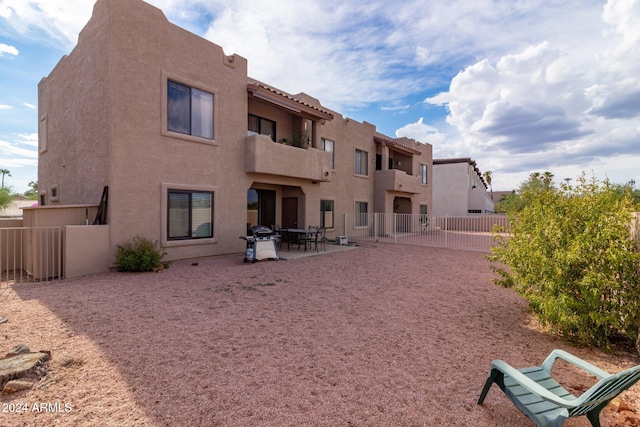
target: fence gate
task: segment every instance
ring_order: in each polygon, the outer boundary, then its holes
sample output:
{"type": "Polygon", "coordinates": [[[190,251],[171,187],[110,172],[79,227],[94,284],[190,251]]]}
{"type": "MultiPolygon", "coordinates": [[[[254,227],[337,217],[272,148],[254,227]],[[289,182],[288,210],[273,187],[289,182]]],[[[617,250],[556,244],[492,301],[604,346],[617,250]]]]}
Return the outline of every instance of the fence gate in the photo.
{"type": "Polygon", "coordinates": [[[447,248],[485,252],[490,252],[491,246],[495,244],[493,231],[498,227],[501,233],[508,233],[508,217],[501,215],[492,215],[453,217],[445,216],[441,217],[419,214],[396,214],[373,213],[369,214],[345,214],[344,231],[343,235],[347,236],[350,241],[374,241],[447,248]]]}
{"type": "Polygon", "coordinates": [[[53,227],[22,227],[0,228],[0,287],[7,287],[17,283],[24,283],[56,280],[63,277],[62,249],[63,239],[63,227],[57,226],[53,227]]]}

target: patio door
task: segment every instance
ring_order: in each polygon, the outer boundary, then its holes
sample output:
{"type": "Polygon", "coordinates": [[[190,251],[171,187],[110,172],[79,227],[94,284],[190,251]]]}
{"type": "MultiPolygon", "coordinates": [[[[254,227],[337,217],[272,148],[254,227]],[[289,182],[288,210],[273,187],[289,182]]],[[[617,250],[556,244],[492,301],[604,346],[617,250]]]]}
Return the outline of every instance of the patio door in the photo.
{"type": "Polygon", "coordinates": [[[411,231],[410,215],[412,211],[411,199],[403,197],[394,197],[394,212],[396,219],[396,232],[407,232],[411,231]]]}
{"type": "Polygon", "coordinates": [[[283,197],[282,202],[282,228],[298,228],[298,197],[283,197]]]}
{"type": "Polygon", "coordinates": [[[269,227],[276,224],[276,192],[272,190],[249,189],[247,195],[247,223],[249,227],[259,225],[263,225],[269,227]]]}

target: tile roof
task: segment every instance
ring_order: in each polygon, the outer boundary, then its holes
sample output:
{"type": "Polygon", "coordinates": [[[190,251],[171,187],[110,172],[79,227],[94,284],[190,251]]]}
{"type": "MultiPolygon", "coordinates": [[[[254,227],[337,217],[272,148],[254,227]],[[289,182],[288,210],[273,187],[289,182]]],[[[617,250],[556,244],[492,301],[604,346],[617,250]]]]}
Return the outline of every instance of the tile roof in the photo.
{"type": "Polygon", "coordinates": [[[257,81],[253,81],[247,84],[247,90],[253,94],[265,94],[275,96],[274,102],[275,101],[285,102],[285,108],[289,104],[295,105],[299,107],[304,107],[313,111],[320,118],[327,120],[332,120],[334,116],[332,113],[327,110],[303,101],[285,92],[272,87],[257,81]]]}

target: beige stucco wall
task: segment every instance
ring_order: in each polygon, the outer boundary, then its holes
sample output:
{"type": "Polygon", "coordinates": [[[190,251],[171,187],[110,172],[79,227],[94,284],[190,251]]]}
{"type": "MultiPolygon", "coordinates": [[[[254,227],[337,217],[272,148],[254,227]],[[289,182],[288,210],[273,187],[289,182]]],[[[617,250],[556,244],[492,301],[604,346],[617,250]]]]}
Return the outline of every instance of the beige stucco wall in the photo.
{"type": "Polygon", "coordinates": [[[468,216],[471,209],[484,213],[493,211],[493,203],[482,181],[471,164],[465,161],[455,163],[433,164],[433,202],[434,206],[433,215],[438,216],[468,216]]]}
{"type": "Polygon", "coordinates": [[[244,247],[237,237],[246,231],[236,219],[246,215],[246,191],[248,184],[244,172],[243,138],[246,134],[246,60],[238,56],[227,57],[221,48],[168,22],[160,10],[140,1],[102,0],[95,4],[93,16],[81,34],[76,48],[40,85],[40,117],[47,117],[47,151],[41,154],[39,179],[45,189],[57,184],[60,204],[98,202],[104,185],[109,185],[109,216],[111,250],[137,233],[161,241],[167,227],[161,223],[166,206],[162,204],[165,188],[215,190],[215,209],[214,238],[197,242],[165,242],[169,259],[239,251],[244,247]],[[215,140],[211,141],[166,132],[166,85],[169,78],[214,94],[215,140]]]}
{"type": "Polygon", "coordinates": [[[450,164],[433,164],[433,199],[434,205],[433,214],[436,216],[442,216],[446,215],[455,216],[463,216],[468,214],[468,202],[470,186],[469,170],[470,166],[466,163],[454,163],[450,164]]]}
{"type": "Polygon", "coordinates": [[[64,236],[64,274],[65,278],[69,278],[109,271],[110,259],[109,230],[109,225],[81,225],[77,226],[66,226],[64,236]]]}
{"type": "MultiPolygon", "coordinates": [[[[247,150],[257,149],[257,137],[247,137],[247,112],[277,121],[278,138],[291,138],[301,119],[291,112],[268,103],[250,100],[247,93],[247,62],[243,57],[226,55],[222,48],[168,22],[160,10],[139,0],[98,0],[91,19],[81,33],[77,46],[39,85],[39,114],[42,121],[39,179],[40,188],[47,190],[47,205],[63,204],[98,203],[104,186],[109,186],[109,206],[108,211],[110,264],[117,246],[137,234],[159,241],[167,253],[166,260],[239,252],[243,252],[245,243],[238,238],[246,232],[247,190],[253,188],[276,189],[276,222],[282,222],[282,197],[298,197],[298,224],[302,227],[320,224],[320,200],[334,200],[335,226],[327,235],[342,234],[345,213],[354,214],[356,202],[367,202],[369,213],[381,209],[392,213],[394,196],[411,197],[413,213],[418,213],[420,204],[431,206],[432,152],[429,144],[419,144],[420,154],[411,156],[412,175],[419,176],[419,163],[429,165],[429,183],[414,194],[386,190],[376,195],[375,172],[377,147],[373,137],[377,134],[374,124],[356,122],[332,111],[333,119],[315,123],[315,146],[305,150],[293,147],[261,147],[260,156],[247,163],[247,150]],[[166,125],[166,87],[168,78],[214,94],[214,141],[168,132],[166,125]],[[167,238],[167,193],[169,189],[213,191],[214,195],[214,238],[171,242],[167,238]],[[355,148],[368,152],[368,176],[354,174],[355,148]],[[327,167],[330,156],[317,147],[321,137],[335,142],[335,169],[327,167]],[[280,166],[269,160],[278,155],[280,166]],[[57,199],[49,197],[55,187],[57,199]]],[[[300,101],[326,111],[314,98],[299,93],[300,101]]]]}

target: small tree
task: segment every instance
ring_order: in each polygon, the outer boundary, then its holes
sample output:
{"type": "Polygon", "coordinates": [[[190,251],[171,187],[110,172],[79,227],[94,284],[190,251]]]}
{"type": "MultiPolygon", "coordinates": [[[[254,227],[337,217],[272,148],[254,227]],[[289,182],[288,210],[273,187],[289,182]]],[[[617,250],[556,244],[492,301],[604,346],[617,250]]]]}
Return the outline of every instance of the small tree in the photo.
{"type": "Polygon", "coordinates": [[[12,202],[13,198],[11,194],[10,188],[0,188],[0,212],[7,208],[12,202]]]}
{"type": "Polygon", "coordinates": [[[38,183],[35,181],[30,181],[28,185],[29,186],[29,190],[25,191],[23,195],[27,198],[29,199],[33,199],[34,200],[38,198],[38,183]]]}
{"type": "Polygon", "coordinates": [[[631,214],[635,206],[628,193],[622,194],[606,181],[600,183],[594,179],[587,181],[583,175],[574,187],[567,182],[558,188],[550,185],[531,186],[520,195],[526,202],[520,211],[509,212],[511,236],[502,240],[489,257],[500,277],[497,283],[514,289],[528,300],[532,309],[542,322],[568,337],[585,344],[594,344],[604,349],[609,348],[613,336],[622,333],[633,339],[637,338],[640,301],[640,257],[630,232],[631,214]]]}

